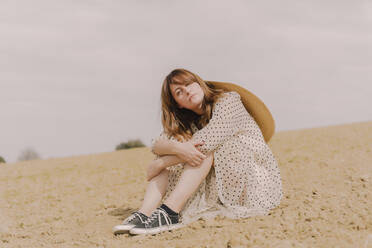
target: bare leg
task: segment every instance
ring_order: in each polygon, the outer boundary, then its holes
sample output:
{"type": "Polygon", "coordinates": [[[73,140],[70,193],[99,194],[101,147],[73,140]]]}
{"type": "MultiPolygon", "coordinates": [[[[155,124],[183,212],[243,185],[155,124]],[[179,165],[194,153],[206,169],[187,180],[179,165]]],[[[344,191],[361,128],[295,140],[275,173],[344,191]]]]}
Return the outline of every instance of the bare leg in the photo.
{"type": "Polygon", "coordinates": [[[168,184],[168,176],[169,172],[167,169],[163,169],[161,173],[150,180],[147,186],[146,192],[144,198],[141,208],[138,211],[148,216],[152,215],[151,214],[159,205],[166,192],[166,191],[168,184]]]}
{"type": "Polygon", "coordinates": [[[211,154],[207,154],[207,158],[203,161],[201,165],[195,167],[185,164],[184,169],[176,186],[164,203],[170,208],[176,212],[180,212],[186,203],[187,201],[200,185],[202,181],[208,174],[213,164],[213,153],[209,153],[211,154]]]}

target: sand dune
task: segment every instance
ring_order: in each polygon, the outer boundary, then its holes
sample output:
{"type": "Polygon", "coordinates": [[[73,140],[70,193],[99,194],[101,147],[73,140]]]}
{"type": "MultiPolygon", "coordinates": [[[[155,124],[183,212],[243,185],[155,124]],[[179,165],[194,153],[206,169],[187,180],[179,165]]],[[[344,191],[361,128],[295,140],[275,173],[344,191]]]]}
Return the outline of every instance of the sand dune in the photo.
{"type": "Polygon", "coordinates": [[[139,148],[108,153],[6,164],[0,164],[0,247],[178,247],[372,247],[372,122],[363,122],[344,125],[280,132],[276,133],[269,144],[279,163],[283,184],[284,197],[280,205],[271,211],[271,215],[237,220],[218,218],[214,220],[200,220],[182,229],[150,236],[113,235],[110,228],[118,224],[132,211],[139,207],[145,191],[145,169],[148,162],[155,157],[148,148],[139,148]]]}

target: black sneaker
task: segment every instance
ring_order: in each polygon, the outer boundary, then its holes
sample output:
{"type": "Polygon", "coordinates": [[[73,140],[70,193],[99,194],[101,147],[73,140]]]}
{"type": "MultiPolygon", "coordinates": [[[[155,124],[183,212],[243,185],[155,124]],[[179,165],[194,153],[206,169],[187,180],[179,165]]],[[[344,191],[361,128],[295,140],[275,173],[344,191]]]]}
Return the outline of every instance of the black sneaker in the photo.
{"type": "Polygon", "coordinates": [[[112,230],[115,235],[118,234],[122,234],[127,232],[132,228],[137,225],[145,222],[149,217],[142,213],[137,211],[134,212],[122,222],[122,224],[114,226],[112,230]]]}
{"type": "Polygon", "coordinates": [[[152,214],[148,219],[148,220],[142,223],[137,224],[136,226],[129,230],[130,235],[131,234],[155,234],[160,232],[165,231],[171,230],[179,228],[183,226],[183,224],[179,223],[179,214],[175,215],[169,215],[165,210],[160,207],[159,206],[152,214]]]}

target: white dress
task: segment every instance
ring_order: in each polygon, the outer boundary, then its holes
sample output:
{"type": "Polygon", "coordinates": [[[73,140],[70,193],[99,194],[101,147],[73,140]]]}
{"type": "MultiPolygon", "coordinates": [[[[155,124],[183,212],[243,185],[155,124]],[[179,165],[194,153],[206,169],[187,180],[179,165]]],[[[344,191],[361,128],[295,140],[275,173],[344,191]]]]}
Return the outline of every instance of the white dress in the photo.
{"type": "MultiPolygon", "coordinates": [[[[198,147],[203,154],[214,151],[214,166],[195,192],[187,202],[180,214],[182,223],[187,224],[201,218],[212,218],[217,215],[224,216],[234,219],[251,217],[258,215],[267,215],[271,209],[279,205],[283,195],[280,172],[275,157],[265,141],[261,131],[254,119],[247,111],[241,101],[240,95],[234,91],[224,93],[223,97],[218,99],[213,110],[209,123],[200,130],[193,124],[193,135],[192,140],[199,141],[203,140],[204,144],[198,147]]],[[[167,191],[164,199],[167,198],[176,185],[183,170],[184,162],[167,168],[170,172],[167,191]]],[[[162,131],[159,136],[152,139],[152,152],[158,157],[153,150],[155,142],[159,139],[177,140],[173,137],[169,137],[162,131]]]]}

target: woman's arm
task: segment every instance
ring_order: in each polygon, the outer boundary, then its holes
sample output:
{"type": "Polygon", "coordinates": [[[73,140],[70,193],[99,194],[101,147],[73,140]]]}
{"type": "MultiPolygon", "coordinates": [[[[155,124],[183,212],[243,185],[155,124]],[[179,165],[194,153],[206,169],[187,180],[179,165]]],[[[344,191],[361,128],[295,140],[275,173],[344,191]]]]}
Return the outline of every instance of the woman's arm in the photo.
{"type": "Polygon", "coordinates": [[[172,166],[176,164],[184,162],[182,159],[175,155],[166,155],[162,156],[157,156],[157,158],[150,162],[150,163],[147,168],[147,181],[149,181],[156,176],[164,169],[170,166],[172,166]]]}
{"type": "Polygon", "coordinates": [[[178,142],[174,137],[170,137],[166,135],[163,130],[158,137],[152,139],[151,144],[151,150],[154,155],[158,158],[159,156],[168,155],[175,155],[185,162],[186,162],[192,166],[196,166],[200,164],[202,160],[206,158],[204,154],[199,151],[196,147],[204,143],[202,142],[193,142],[189,141],[185,142],[178,142]]]}
{"type": "Polygon", "coordinates": [[[161,137],[165,137],[161,135],[161,136],[153,141],[152,150],[152,152],[158,155],[177,155],[180,150],[179,147],[180,142],[173,140],[162,138],[161,137]]]}
{"type": "Polygon", "coordinates": [[[162,156],[159,156],[148,165],[147,170],[147,180],[149,181],[156,176],[164,169],[171,166],[181,163],[185,163],[186,162],[182,159],[175,155],[166,155],[162,156]]]}
{"type": "Polygon", "coordinates": [[[182,163],[186,162],[177,156],[175,155],[163,155],[165,156],[161,156],[156,160],[159,160],[159,166],[161,170],[165,169],[165,168],[181,163],[182,163]]]}

